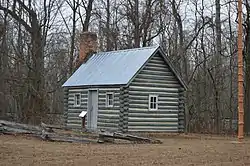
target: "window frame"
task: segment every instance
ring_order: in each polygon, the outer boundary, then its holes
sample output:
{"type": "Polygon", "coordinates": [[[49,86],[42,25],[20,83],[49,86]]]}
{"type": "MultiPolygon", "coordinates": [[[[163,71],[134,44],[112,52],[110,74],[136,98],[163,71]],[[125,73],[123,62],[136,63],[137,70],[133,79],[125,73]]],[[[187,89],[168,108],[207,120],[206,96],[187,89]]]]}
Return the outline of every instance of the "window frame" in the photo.
{"type": "Polygon", "coordinates": [[[81,93],[75,93],[74,96],[74,106],[76,107],[80,107],[81,105],[81,93]],[[79,104],[77,104],[77,95],[79,95],[79,104]]]}
{"type": "MultiPolygon", "coordinates": [[[[148,110],[151,111],[157,111],[158,109],[158,95],[156,95],[150,94],[148,100],[148,110]],[[156,103],[155,101],[156,107],[157,108],[151,108],[151,98],[156,98],[156,103]]],[[[154,103],[153,101],[152,103],[154,103]]]]}
{"type": "Polygon", "coordinates": [[[106,95],[106,107],[110,107],[108,108],[113,107],[114,107],[114,93],[112,92],[107,92],[106,95]],[[110,106],[109,104],[109,100],[110,100],[108,96],[111,95],[112,95],[112,101],[111,99],[112,103],[110,106]]]}

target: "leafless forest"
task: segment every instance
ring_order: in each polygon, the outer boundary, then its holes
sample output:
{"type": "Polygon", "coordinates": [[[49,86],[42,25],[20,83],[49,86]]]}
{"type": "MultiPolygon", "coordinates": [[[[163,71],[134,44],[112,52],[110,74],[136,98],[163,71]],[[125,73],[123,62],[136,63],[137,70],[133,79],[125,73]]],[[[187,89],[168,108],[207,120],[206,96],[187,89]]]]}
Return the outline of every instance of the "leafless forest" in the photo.
{"type": "MultiPolygon", "coordinates": [[[[210,2],[202,0],[73,0],[0,0],[0,119],[6,119],[20,122],[38,124],[42,121],[49,121],[57,123],[63,116],[63,90],[61,86],[66,79],[75,71],[74,64],[78,54],[79,46],[79,36],[82,31],[89,31],[96,32],[98,36],[98,51],[105,51],[148,46],[159,44],[166,52],[188,85],[185,108],[186,118],[186,128],[188,132],[217,133],[231,132],[235,129],[234,119],[237,119],[237,1],[225,0],[215,0],[210,2]]],[[[250,1],[246,0],[243,3],[243,28],[245,84],[245,127],[246,132],[250,130],[250,111],[250,24],[250,1]]]]}

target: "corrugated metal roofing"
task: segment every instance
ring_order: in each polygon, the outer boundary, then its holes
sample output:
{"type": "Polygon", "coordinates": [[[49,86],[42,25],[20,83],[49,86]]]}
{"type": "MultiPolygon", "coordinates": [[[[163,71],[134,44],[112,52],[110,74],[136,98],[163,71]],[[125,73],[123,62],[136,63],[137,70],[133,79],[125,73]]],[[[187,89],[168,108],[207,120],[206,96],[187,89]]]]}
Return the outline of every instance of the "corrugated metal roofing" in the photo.
{"type": "Polygon", "coordinates": [[[130,80],[137,72],[150,57],[160,46],[154,46],[152,47],[147,47],[132,49],[123,50],[106,52],[102,52],[94,54],[88,61],[80,66],[75,72],[62,86],[74,86],[97,85],[108,85],[123,84],[127,84],[130,80]]]}

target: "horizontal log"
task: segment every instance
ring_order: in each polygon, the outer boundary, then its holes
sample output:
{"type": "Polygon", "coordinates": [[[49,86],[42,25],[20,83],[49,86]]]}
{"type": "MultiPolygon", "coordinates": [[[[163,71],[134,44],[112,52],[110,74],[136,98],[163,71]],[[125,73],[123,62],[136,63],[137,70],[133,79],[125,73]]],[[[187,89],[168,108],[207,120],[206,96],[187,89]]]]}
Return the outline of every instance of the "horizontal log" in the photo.
{"type": "Polygon", "coordinates": [[[117,123],[118,124],[112,123],[102,123],[98,122],[97,124],[98,128],[106,127],[117,128],[118,128],[119,124],[117,123]]]}
{"type": "Polygon", "coordinates": [[[118,124],[120,120],[118,119],[120,118],[114,119],[107,119],[101,118],[97,120],[99,121],[97,122],[102,123],[111,123],[118,124]]]}
{"type": "MultiPolygon", "coordinates": [[[[175,106],[179,106],[179,102],[178,101],[168,100],[162,100],[158,99],[158,107],[161,106],[171,106],[171,105],[175,106]]],[[[144,106],[148,106],[149,101],[147,100],[131,100],[129,104],[133,107],[133,105],[138,105],[143,104],[144,106]]]]}
{"type": "Polygon", "coordinates": [[[67,124],[70,125],[81,125],[82,123],[82,121],[80,120],[70,120],[68,117],[67,122],[67,124]]]}
{"type": "Polygon", "coordinates": [[[175,133],[179,131],[178,129],[174,128],[160,128],[156,127],[158,128],[128,128],[128,130],[126,131],[131,132],[162,132],[175,133]]]}
{"type": "Polygon", "coordinates": [[[153,72],[155,73],[150,72],[152,73],[142,72],[144,73],[140,73],[137,77],[137,78],[144,79],[150,79],[159,80],[163,80],[176,81],[176,78],[175,77],[170,75],[172,73],[166,73],[162,75],[157,75],[157,73],[153,72]]]}
{"type": "MultiPolygon", "coordinates": [[[[175,101],[179,101],[179,98],[178,93],[173,94],[173,93],[171,94],[158,94],[159,101],[160,100],[166,100],[175,101]]],[[[130,100],[146,100],[148,101],[150,93],[139,93],[138,91],[138,94],[133,94],[135,95],[130,94],[129,97],[130,100]]]]}
{"type": "Polygon", "coordinates": [[[169,112],[162,114],[164,113],[155,113],[147,112],[139,113],[135,113],[131,112],[130,114],[129,112],[129,117],[140,117],[151,118],[149,117],[154,118],[159,118],[163,117],[161,118],[172,117],[176,117],[180,116],[178,114],[178,112],[172,113],[174,112],[169,112]]]}
{"type": "MultiPolygon", "coordinates": [[[[173,109],[171,108],[177,107],[176,109],[178,109],[178,104],[179,103],[169,102],[167,103],[159,103],[158,106],[158,111],[160,111],[166,109],[173,109]]],[[[129,104],[129,105],[131,109],[135,108],[138,108],[149,109],[148,103],[142,104],[133,103],[129,104]]]]}
{"type": "Polygon", "coordinates": [[[101,92],[112,91],[110,92],[115,91],[119,92],[120,90],[120,88],[98,88],[98,91],[101,92]]]}
{"type": "Polygon", "coordinates": [[[128,115],[128,111],[126,109],[123,113],[124,116],[127,116],[128,115]]]}
{"type": "Polygon", "coordinates": [[[179,88],[179,92],[184,94],[185,90],[184,88],[179,88]]]}
{"type": "Polygon", "coordinates": [[[98,114],[107,114],[118,115],[120,113],[120,109],[99,109],[98,112],[98,114]]]}
{"type": "Polygon", "coordinates": [[[80,118],[79,115],[81,114],[78,112],[67,112],[67,116],[70,117],[76,117],[80,118]]]}
{"type": "Polygon", "coordinates": [[[136,129],[140,130],[138,129],[143,130],[147,129],[150,130],[167,130],[165,131],[169,130],[170,132],[170,130],[174,131],[178,131],[178,126],[128,126],[129,131],[131,129],[136,129]]]}
{"type": "Polygon", "coordinates": [[[149,65],[153,64],[151,65],[156,64],[161,64],[166,66],[166,64],[164,60],[163,61],[162,57],[158,56],[154,56],[148,63],[148,65],[149,65]]]}
{"type": "Polygon", "coordinates": [[[150,65],[146,65],[143,69],[143,70],[152,71],[157,71],[166,73],[167,72],[171,72],[166,66],[162,65],[161,66],[159,65],[157,66],[151,63],[150,65]]]}
{"type": "Polygon", "coordinates": [[[165,83],[162,83],[150,81],[148,82],[133,82],[129,85],[132,86],[137,86],[150,87],[155,88],[153,87],[162,88],[178,88],[181,86],[179,85],[181,84],[177,83],[172,84],[166,81],[165,83]]]}
{"type": "Polygon", "coordinates": [[[81,123],[67,123],[66,126],[68,128],[74,129],[79,128],[79,129],[83,127],[82,126],[81,123]]]}
{"type": "Polygon", "coordinates": [[[113,111],[111,110],[116,110],[116,111],[120,109],[120,105],[115,105],[112,107],[106,107],[106,105],[99,105],[99,110],[104,110],[109,111],[107,110],[113,111]]]}
{"type": "MultiPolygon", "coordinates": [[[[166,114],[164,113],[174,112],[178,112],[179,109],[178,106],[169,106],[166,108],[161,108],[160,110],[160,108],[156,111],[151,111],[150,109],[150,113],[156,114],[159,113],[166,114]]],[[[148,108],[129,108],[129,113],[144,113],[149,112],[148,108]]]]}
{"type": "Polygon", "coordinates": [[[179,120],[179,126],[182,125],[184,125],[184,120],[179,120]]]}
{"type": "Polygon", "coordinates": [[[131,122],[178,122],[178,118],[152,118],[138,117],[128,117],[128,121],[131,122]]]}
{"type": "Polygon", "coordinates": [[[76,106],[73,104],[68,104],[68,108],[73,109],[79,109],[84,110],[82,109],[87,109],[87,106],[86,105],[76,106]]]}
{"type": "Polygon", "coordinates": [[[68,116],[68,120],[74,120],[81,121],[83,119],[81,117],[77,116],[68,116]]]}
{"type": "Polygon", "coordinates": [[[128,126],[139,126],[137,127],[141,126],[148,127],[154,127],[152,126],[159,127],[165,127],[163,126],[170,127],[178,127],[179,123],[178,125],[178,122],[128,122],[128,126]]]}
{"type": "Polygon", "coordinates": [[[140,96],[145,96],[143,95],[147,96],[151,94],[156,94],[157,92],[157,95],[164,95],[162,96],[166,95],[164,96],[174,97],[178,96],[178,93],[174,92],[165,92],[160,90],[156,92],[156,91],[153,92],[146,89],[147,90],[143,89],[143,90],[138,89],[134,89],[136,90],[131,90],[129,91],[129,95],[140,96]]]}
{"type": "Polygon", "coordinates": [[[133,81],[132,83],[136,83],[134,82],[138,83],[149,82],[153,83],[166,84],[179,84],[180,85],[178,81],[179,80],[171,80],[159,79],[145,78],[138,78],[136,77],[133,81]]]}
{"type": "Polygon", "coordinates": [[[81,96],[81,98],[87,99],[88,97],[88,93],[87,92],[85,93],[80,92],[82,93],[70,93],[68,94],[68,98],[75,98],[75,94],[80,94],[81,96]]]}
{"type": "Polygon", "coordinates": [[[87,89],[75,89],[69,88],[68,91],[70,93],[76,93],[87,92],[87,89]]]}
{"type": "Polygon", "coordinates": [[[148,62],[148,65],[146,66],[156,67],[160,67],[168,69],[168,68],[165,63],[163,63],[162,59],[155,59],[155,57],[152,57],[154,58],[150,60],[152,61],[148,62]],[[159,63],[154,63],[154,61],[158,62],[159,63]]]}
{"type": "Polygon", "coordinates": [[[184,117],[184,113],[182,112],[183,113],[179,113],[178,116],[180,117],[184,117]]]}
{"type": "MultiPolygon", "coordinates": [[[[100,105],[106,106],[106,98],[104,99],[99,98],[98,103],[100,105]]],[[[119,105],[120,104],[120,100],[117,98],[113,100],[113,104],[115,105],[119,105]]]]}
{"type": "Polygon", "coordinates": [[[132,91],[134,90],[137,91],[143,91],[147,90],[147,92],[154,91],[154,93],[160,92],[173,93],[177,93],[178,95],[178,88],[174,88],[170,87],[169,88],[167,87],[165,88],[155,87],[139,86],[131,86],[129,87],[131,92],[132,91]]]}
{"type": "Polygon", "coordinates": [[[119,119],[119,114],[98,114],[98,120],[99,118],[102,119],[119,119]]]}

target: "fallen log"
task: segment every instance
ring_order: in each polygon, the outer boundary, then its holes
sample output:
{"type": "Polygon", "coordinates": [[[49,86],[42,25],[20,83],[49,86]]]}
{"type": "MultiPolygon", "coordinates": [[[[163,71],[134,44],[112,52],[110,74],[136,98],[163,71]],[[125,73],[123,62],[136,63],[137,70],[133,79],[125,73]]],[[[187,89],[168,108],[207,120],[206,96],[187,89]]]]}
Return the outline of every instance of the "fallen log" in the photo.
{"type": "Polygon", "coordinates": [[[13,122],[2,120],[0,120],[0,124],[3,126],[7,126],[15,128],[25,129],[28,130],[32,130],[37,131],[42,129],[40,127],[26,124],[24,124],[13,122]]]}
{"type": "Polygon", "coordinates": [[[6,126],[5,126],[1,127],[2,134],[3,133],[8,133],[12,132],[13,133],[28,134],[33,134],[37,133],[32,131],[21,129],[13,128],[6,126]]]}
{"type": "Polygon", "coordinates": [[[41,134],[42,129],[40,127],[24,124],[12,122],[1,120],[0,121],[0,132],[3,133],[9,133],[13,132],[11,133],[27,134],[41,134]]]}
{"type": "Polygon", "coordinates": [[[42,128],[45,128],[54,129],[52,128],[57,129],[65,130],[67,129],[63,126],[56,125],[46,124],[42,122],[41,125],[42,128]]]}
{"type": "Polygon", "coordinates": [[[100,132],[99,135],[99,142],[105,142],[106,140],[110,141],[110,138],[117,139],[119,139],[131,141],[139,143],[149,143],[159,144],[163,143],[159,140],[156,140],[144,137],[137,136],[128,134],[124,134],[115,132],[114,133],[108,132],[100,132]]]}
{"type": "Polygon", "coordinates": [[[41,127],[24,124],[0,120],[0,133],[7,134],[31,134],[36,137],[42,138],[42,140],[52,141],[69,142],[77,142],[84,143],[97,142],[101,143],[106,142],[114,142],[115,139],[119,139],[131,141],[139,143],[162,143],[161,141],[129,134],[125,134],[116,132],[112,133],[113,132],[102,131],[96,136],[94,138],[87,135],[77,135],[72,132],[72,133],[68,132],[64,132],[58,131],[54,132],[53,129],[66,130],[68,130],[63,127],[54,125],[50,125],[43,123],[41,123],[41,127]]]}
{"type": "Polygon", "coordinates": [[[42,137],[42,140],[52,141],[65,142],[75,142],[84,143],[97,142],[97,139],[92,139],[84,138],[83,136],[71,134],[59,133],[53,132],[52,134],[49,129],[59,129],[63,130],[64,128],[60,126],[50,125],[48,125],[44,123],[41,124],[41,127],[24,124],[19,123],[0,120],[0,133],[5,134],[9,134],[13,135],[20,134],[28,134],[41,139],[42,137]]]}
{"type": "Polygon", "coordinates": [[[71,142],[86,143],[95,143],[98,141],[96,140],[88,139],[83,137],[77,136],[69,136],[64,134],[52,133],[46,132],[44,129],[41,136],[42,140],[50,141],[63,142],[69,142],[73,143],[71,142]]]}

